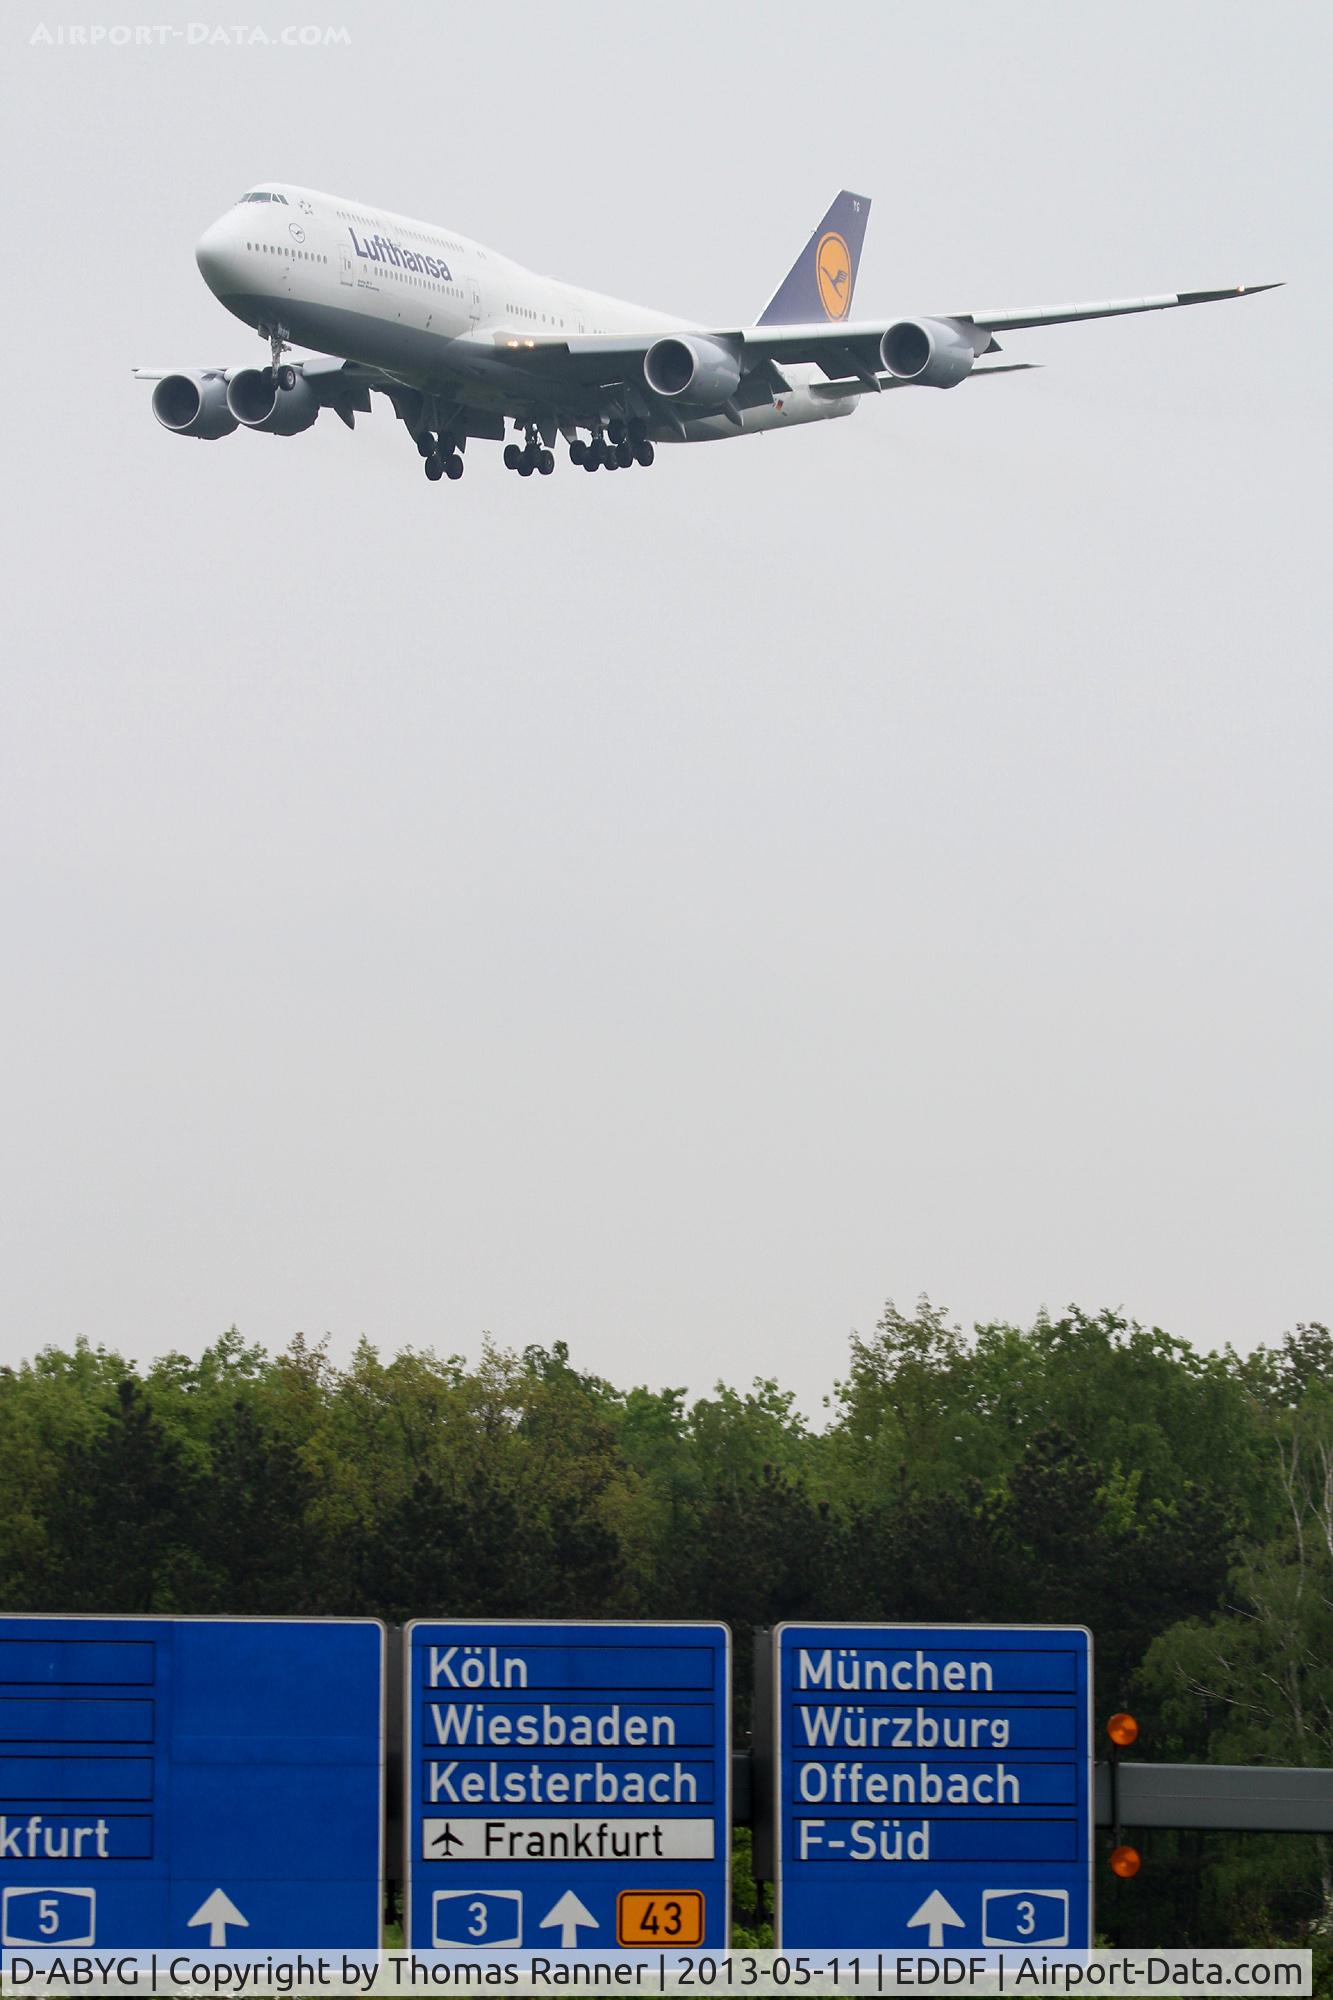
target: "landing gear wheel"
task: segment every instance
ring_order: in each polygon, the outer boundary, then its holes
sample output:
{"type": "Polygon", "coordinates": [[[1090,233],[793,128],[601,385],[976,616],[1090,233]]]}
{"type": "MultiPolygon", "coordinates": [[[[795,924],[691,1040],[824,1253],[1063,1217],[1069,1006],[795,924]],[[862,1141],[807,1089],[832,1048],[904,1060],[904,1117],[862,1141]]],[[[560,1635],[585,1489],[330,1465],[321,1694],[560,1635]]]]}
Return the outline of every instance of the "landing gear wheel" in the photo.
{"type": "Polygon", "coordinates": [[[462,457],[453,451],[443,462],[444,472],[451,481],[455,481],[463,477],[464,465],[462,457]]]}
{"type": "Polygon", "coordinates": [[[627,438],[623,438],[615,448],[615,463],[622,468],[628,468],[634,461],[634,448],[627,438]]]}
{"type": "Polygon", "coordinates": [[[427,478],[432,481],[438,481],[443,475],[445,468],[445,463],[435,454],[433,453],[424,460],[423,469],[427,478]]]}
{"type": "Polygon", "coordinates": [[[518,445],[511,443],[505,446],[503,454],[503,461],[506,468],[512,471],[519,471],[521,460],[523,455],[518,445]]]}
{"type": "Polygon", "coordinates": [[[584,464],[589,447],[582,438],[574,437],[569,444],[569,456],[571,463],[577,466],[584,464]]]}
{"type": "Polygon", "coordinates": [[[517,470],[520,476],[526,478],[531,476],[535,468],[533,458],[526,450],[518,457],[517,470]]]}
{"type": "Polygon", "coordinates": [[[277,387],[284,392],[290,392],[295,388],[297,379],[295,369],[289,365],[283,365],[276,370],[275,378],[277,387]]]}
{"type": "Polygon", "coordinates": [[[620,420],[611,420],[607,427],[608,435],[613,446],[619,446],[624,440],[626,436],[626,425],[620,420]]]}
{"type": "Polygon", "coordinates": [[[653,443],[646,439],[639,442],[635,448],[635,457],[639,465],[646,468],[654,464],[655,452],[653,443]]]}
{"type": "Polygon", "coordinates": [[[601,462],[601,456],[599,448],[594,444],[589,446],[582,461],[584,471],[591,473],[599,469],[601,462]]]}
{"type": "Polygon", "coordinates": [[[431,456],[436,450],[435,440],[430,432],[415,433],[415,444],[423,459],[431,456]]]}
{"type": "Polygon", "coordinates": [[[549,449],[543,448],[537,457],[537,470],[543,476],[548,476],[553,473],[555,466],[555,460],[553,452],[549,449]]]}

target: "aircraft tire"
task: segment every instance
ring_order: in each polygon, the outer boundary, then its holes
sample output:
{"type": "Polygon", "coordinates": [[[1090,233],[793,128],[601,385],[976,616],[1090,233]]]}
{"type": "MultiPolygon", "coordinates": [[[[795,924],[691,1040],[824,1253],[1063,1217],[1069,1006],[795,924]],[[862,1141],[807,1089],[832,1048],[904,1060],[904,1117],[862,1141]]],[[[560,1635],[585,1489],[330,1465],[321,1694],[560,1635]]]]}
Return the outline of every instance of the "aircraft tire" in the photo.
{"type": "Polygon", "coordinates": [[[464,464],[462,457],[455,452],[450,454],[444,461],[444,470],[449,480],[458,480],[463,476],[464,464]]]}
{"type": "Polygon", "coordinates": [[[520,448],[514,442],[505,446],[503,454],[503,461],[506,468],[512,471],[519,471],[522,455],[520,448]]]}
{"type": "Polygon", "coordinates": [[[584,440],[576,437],[569,442],[569,459],[575,465],[580,465],[584,463],[588,448],[584,440]]]}
{"type": "Polygon", "coordinates": [[[635,454],[634,448],[627,438],[621,440],[617,446],[615,456],[617,465],[622,468],[627,468],[634,463],[635,454]]]}
{"type": "Polygon", "coordinates": [[[537,471],[544,476],[548,476],[553,473],[555,466],[555,459],[552,451],[544,448],[539,454],[537,460],[537,471]]]}
{"type": "Polygon", "coordinates": [[[516,469],[521,477],[530,477],[535,469],[531,456],[526,453],[520,455],[516,469]]]}
{"type": "Polygon", "coordinates": [[[443,462],[437,455],[433,454],[424,459],[423,467],[426,477],[432,481],[438,481],[443,475],[445,467],[443,462]]]}
{"type": "Polygon", "coordinates": [[[635,456],[639,465],[646,468],[652,465],[655,459],[655,451],[653,443],[649,440],[642,440],[636,447],[635,456]]]}

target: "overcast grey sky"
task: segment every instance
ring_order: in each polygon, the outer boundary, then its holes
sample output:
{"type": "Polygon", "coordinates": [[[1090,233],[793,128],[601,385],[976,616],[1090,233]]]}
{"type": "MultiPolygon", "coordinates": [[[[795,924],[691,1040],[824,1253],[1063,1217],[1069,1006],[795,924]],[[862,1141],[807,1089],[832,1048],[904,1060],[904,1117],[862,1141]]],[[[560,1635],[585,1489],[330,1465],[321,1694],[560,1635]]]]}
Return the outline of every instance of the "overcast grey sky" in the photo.
{"type": "Polygon", "coordinates": [[[298,1330],[475,1354],[484,1328],[506,1344],[567,1338],[579,1363],[628,1384],[780,1376],[813,1409],[886,1299],[929,1294],[964,1320],[1118,1304],[1201,1345],[1250,1344],[1333,1309],[1329,641],[1328,9],[1314,4],[719,5],[245,6],[226,23],[345,27],[343,47],[67,48],[33,36],[39,25],[215,21],[204,6],[100,9],[7,12],[7,659],[3,679],[3,1362],[82,1333],[141,1357],[201,1345],[230,1323],[271,1346],[298,1330]],[[129,367],[261,359],[196,274],[193,242],[245,186],[273,175],[449,224],[545,271],[726,324],[757,311],[840,184],[874,196],[857,311],[944,311],[1286,278],[1286,292],[1165,317],[1005,337],[1044,372],[884,402],[806,433],[661,453],[651,474],[518,482],[475,445],[463,483],[430,485],[385,403],[351,435],[329,416],[304,437],[185,443],[159,429],[129,367]]]}

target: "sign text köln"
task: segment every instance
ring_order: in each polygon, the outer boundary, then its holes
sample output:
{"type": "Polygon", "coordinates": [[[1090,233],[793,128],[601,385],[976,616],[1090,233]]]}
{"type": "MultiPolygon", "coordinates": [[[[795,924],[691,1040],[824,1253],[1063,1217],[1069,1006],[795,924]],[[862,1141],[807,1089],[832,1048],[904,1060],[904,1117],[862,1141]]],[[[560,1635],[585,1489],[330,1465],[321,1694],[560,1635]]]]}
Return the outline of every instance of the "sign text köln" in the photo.
{"type": "Polygon", "coordinates": [[[729,1813],[729,1632],[722,1624],[417,1622],[406,1629],[409,1894],[407,1941],[410,1948],[725,1947],[728,1937],[729,1813]]]}

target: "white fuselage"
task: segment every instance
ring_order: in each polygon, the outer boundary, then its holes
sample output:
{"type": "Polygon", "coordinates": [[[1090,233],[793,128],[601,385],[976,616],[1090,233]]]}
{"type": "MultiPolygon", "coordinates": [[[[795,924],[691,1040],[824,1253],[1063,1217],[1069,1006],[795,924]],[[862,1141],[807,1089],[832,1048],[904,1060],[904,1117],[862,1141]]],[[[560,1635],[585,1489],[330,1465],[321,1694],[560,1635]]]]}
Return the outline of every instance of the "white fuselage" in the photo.
{"type": "MultiPolygon", "coordinates": [[[[417,387],[459,384],[473,406],[507,414],[541,399],[521,353],[530,344],[582,336],[653,335],[697,329],[695,323],[537,274],[457,232],[292,184],[270,182],[250,192],[210,226],[196,247],[196,260],[208,286],[234,315],[265,333],[277,329],[295,343],[388,372],[417,387]]],[[[810,397],[807,384],[826,380],[818,368],[799,364],[783,368],[791,387],[741,417],[746,432],[850,414],[857,401],[810,397]]],[[[710,416],[686,421],[683,432],[690,440],[738,435],[734,420],[710,416]]],[[[593,407],[587,389],[559,393],[560,422],[578,422],[580,402],[593,407]]],[[[680,437],[680,424],[658,434],[680,437]]]]}

